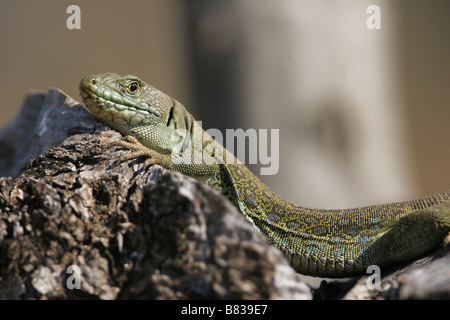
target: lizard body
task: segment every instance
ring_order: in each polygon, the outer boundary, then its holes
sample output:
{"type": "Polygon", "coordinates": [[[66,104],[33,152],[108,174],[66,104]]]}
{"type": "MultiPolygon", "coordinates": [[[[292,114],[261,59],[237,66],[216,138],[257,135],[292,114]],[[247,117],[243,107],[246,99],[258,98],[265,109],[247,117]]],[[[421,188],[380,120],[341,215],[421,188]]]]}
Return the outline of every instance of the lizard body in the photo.
{"type": "Polygon", "coordinates": [[[349,209],[328,210],[305,208],[286,201],[273,192],[227,150],[208,135],[195,121],[193,116],[177,101],[134,76],[121,76],[111,73],[106,73],[83,78],[80,84],[80,93],[89,111],[96,117],[127,137],[115,144],[134,150],[119,160],[124,160],[145,156],[145,165],[159,164],[166,168],[194,177],[224,194],[240,211],[251,224],[281,250],[298,272],[309,275],[327,277],[346,277],[364,273],[369,265],[388,266],[417,257],[436,247],[450,231],[450,191],[417,200],[349,209]],[[201,156],[206,152],[208,157],[201,156]]]}

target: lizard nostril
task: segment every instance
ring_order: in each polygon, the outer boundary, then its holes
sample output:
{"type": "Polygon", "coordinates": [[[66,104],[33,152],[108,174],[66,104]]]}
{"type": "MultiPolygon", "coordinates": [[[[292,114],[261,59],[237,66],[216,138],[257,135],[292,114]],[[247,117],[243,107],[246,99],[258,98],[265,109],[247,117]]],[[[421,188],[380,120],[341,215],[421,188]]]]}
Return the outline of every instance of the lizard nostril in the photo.
{"type": "Polygon", "coordinates": [[[91,82],[94,86],[96,84],[96,80],[94,79],[92,79],[91,82]]]}

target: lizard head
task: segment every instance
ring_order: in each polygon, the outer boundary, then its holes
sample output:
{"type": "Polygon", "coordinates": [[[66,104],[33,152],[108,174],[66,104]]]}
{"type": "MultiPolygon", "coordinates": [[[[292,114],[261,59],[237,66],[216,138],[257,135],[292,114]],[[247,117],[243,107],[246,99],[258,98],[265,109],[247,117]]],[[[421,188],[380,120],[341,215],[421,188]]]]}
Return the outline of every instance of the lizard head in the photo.
{"type": "Polygon", "coordinates": [[[149,85],[137,77],[130,75],[122,76],[112,73],[104,73],[88,76],[83,78],[80,83],[80,94],[88,110],[95,116],[123,134],[128,135],[130,128],[146,125],[167,125],[174,103],[173,99],[164,93],[149,85]]]}

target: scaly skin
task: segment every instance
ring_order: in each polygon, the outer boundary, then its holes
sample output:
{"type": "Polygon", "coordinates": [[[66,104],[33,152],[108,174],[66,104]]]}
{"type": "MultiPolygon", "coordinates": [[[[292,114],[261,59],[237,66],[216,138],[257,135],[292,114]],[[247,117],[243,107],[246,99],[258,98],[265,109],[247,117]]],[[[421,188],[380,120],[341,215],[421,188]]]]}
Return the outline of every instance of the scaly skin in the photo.
{"type": "Polygon", "coordinates": [[[135,151],[119,159],[124,160],[146,156],[145,165],[157,164],[196,178],[219,191],[232,201],[249,222],[283,252],[295,269],[302,274],[326,277],[347,277],[364,273],[369,265],[387,266],[405,261],[421,255],[436,247],[450,231],[450,192],[445,192],[418,200],[342,210],[325,210],[304,208],[283,200],[253,175],[247,167],[235,159],[230,153],[203,131],[180,103],[134,76],[121,76],[111,73],[106,73],[83,78],[80,84],[80,92],[86,106],[93,115],[127,137],[116,144],[135,151]],[[187,130],[189,139],[185,140],[174,134],[179,129],[187,130]],[[180,149],[181,141],[191,144],[181,153],[176,151],[180,149]],[[212,161],[208,162],[200,156],[202,151],[206,151],[212,161]],[[223,161],[229,156],[234,162],[223,161]]]}

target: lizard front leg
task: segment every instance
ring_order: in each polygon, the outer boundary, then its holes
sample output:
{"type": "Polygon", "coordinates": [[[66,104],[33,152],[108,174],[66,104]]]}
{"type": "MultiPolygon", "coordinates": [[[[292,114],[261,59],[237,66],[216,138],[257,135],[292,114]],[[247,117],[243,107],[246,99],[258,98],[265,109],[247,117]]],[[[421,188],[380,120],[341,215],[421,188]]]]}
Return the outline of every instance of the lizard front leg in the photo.
{"type": "Polygon", "coordinates": [[[122,155],[119,159],[117,165],[124,161],[134,159],[140,157],[146,157],[144,164],[144,169],[151,165],[156,164],[163,166],[164,168],[173,170],[173,162],[171,159],[170,155],[160,153],[152,149],[147,147],[140,142],[134,137],[129,135],[124,137],[120,140],[116,141],[111,144],[113,146],[119,146],[127,149],[134,150],[134,152],[122,155]]]}

